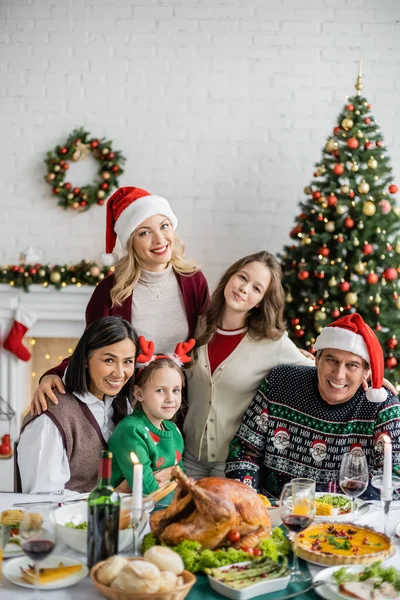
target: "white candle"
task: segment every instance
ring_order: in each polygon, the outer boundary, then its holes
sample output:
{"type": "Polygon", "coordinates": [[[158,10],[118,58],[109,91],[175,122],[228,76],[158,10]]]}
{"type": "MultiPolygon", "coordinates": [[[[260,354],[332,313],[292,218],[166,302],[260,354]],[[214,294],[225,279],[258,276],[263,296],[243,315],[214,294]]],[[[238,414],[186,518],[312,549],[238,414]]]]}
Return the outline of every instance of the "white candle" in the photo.
{"type": "Polygon", "coordinates": [[[130,457],[133,462],[133,476],[132,499],[132,511],[139,512],[141,513],[143,506],[143,499],[142,495],[143,483],[143,465],[139,462],[138,458],[135,453],[131,452],[130,457]]]}
{"type": "Polygon", "coordinates": [[[387,434],[383,435],[384,449],[383,475],[382,486],[382,497],[391,496],[392,484],[392,446],[391,439],[387,434]]]}

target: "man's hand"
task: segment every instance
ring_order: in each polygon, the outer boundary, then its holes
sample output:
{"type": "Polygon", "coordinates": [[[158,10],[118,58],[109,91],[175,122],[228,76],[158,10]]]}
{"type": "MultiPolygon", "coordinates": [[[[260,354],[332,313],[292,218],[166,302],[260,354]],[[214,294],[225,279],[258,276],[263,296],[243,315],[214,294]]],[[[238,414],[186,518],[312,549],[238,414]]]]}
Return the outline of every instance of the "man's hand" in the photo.
{"type": "Polygon", "coordinates": [[[115,489],[116,491],[120,493],[130,493],[131,491],[131,489],[125,478],[115,489]]]}
{"type": "Polygon", "coordinates": [[[61,379],[56,375],[45,375],[42,379],[38,387],[33,396],[30,406],[31,416],[36,414],[40,415],[42,411],[46,411],[48,406],[47,407],[46,395],[54,404],[58,404],[58,400],[51,388],[55,388],[62,394],[66,393],[61,379]]]}
{"type": "MultiPolygon", "coordinates": [[[[398,396],[399,393],[397,389],[395,388],[391,382],[384,378],[383,381],[383,386],[389,389],[394,395],[398,396]]],[[[369,381],[366,379],[364,379],[362,385],[365,392],[369,387],[369,381]]]]}
{"type": "Polygon", "coordinates": [[[315,361],[315,356],[306,350],[304,349],[299,348],[299,351],[307,358],[315,361]]]}
{"type": "Polygon", "coordinates": [[[165,484],[171,480],[173,467],[169,467],[158,471],[153,472],[153,474],[156,480],[160,487],[161,487],[165,484]]]}

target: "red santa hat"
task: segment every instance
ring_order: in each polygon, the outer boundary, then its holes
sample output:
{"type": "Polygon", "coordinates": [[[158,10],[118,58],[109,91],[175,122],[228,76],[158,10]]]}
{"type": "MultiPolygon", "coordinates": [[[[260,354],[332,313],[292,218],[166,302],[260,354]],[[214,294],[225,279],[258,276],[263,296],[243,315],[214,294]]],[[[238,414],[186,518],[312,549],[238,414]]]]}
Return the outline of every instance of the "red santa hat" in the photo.
{"type": "Polygon", "coordinates": [[[319,439],[312,441],[312,448],[317,447],[322,447],[326,448],[327,446],[326,442],[323,440],[317,440],[319,439]]]}
{"type": "Polygon", "coordinates": [[[135,187],[121,187],[108,199],[106,211],[106,253],[102,254],[101,259],[104,265],[109,266],[113,265],[118,260],[118,256],[113,252],[118,238],[123,248],[125,249],[127,241],[135,229],[148,218],[159,214],[163,215],[169,219],[174,230],[177,225],[177,217],[173,212],[169,203],[165,198],[151,194],[145,190],[135,187]]]}
{"type": "Polygon", "coordinates": [[[387,397],[387,392],[383,387],[384,361],[383,352],[379,341],[375,334],[358,313],[354,313],[340,318],[323,329],[317,339],[314,345],[314,350],[320,350],[328,348],[337,349],[353,353],[361,357],[370,365],[371,371],[372,387],[367,390],[366,395],[369,401],[376,403],[384,402],[387,397]]]}
{"type": "Polygon", "coordinates": [[[273,431],[274,436],[276,436],[281,433],[283,433],[287,435],[288,437],[288,430],[286,428],[282,427],[278,427],[273,431]]]}

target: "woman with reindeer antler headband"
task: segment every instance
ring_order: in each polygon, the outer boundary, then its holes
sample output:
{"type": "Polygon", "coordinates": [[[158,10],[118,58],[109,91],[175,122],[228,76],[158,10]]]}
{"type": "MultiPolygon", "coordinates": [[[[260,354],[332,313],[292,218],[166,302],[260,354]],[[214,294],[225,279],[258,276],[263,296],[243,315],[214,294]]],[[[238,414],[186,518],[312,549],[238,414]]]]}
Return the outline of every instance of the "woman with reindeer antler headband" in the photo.
{"type": "Polygon", "coordinates": [[[133,413],[122,420],[116,428],[109,441],[109,449],[113,452],[112,483],[116,487],[125,479],[132,490],[132,464],[129,453],[134,452],[143,466],[143,493],[148,494],[157,490],[159,486],[170,480],[172,467],[179,465],[183,469],[182,458],[184,445],[182,436],[177,426],[171,421],[181,405],[182,390],[185,380],[182,367],[192,360],[187,355],[196,342],[192,339],[183,343],[178,343],[174,353],[162,355],[154,354],[154,343],[139,336],[140,352],[136,360],[136,378],[134,388],[134,396],[137,403],[133,413]]]}
{"type": "MultiPolygon", "coordinates": [[[[106,253],[102,258],[105,265],[110,266],[116,263],[114,271],[101,282],[94,291],[86,310],[86,325],[103,316],[120,316],[131,322],[138,334],[154,340],[156,352],[173,351],[179,340],[186,340],[193,337],[199,315],[203,312],[209,300],[209,295],[207,283],[197,264],[184,258],[184,246],[175,233],[177,218],[166,199],[135,187],[121,187],[107,201],[106,228],[106,253]],[[114,251],[118,241],[122,251],[121,259],[114,251]]],[[[45,373],[33,397],[30,410],[39,414],[47,408],[47,397],[57,405],[58,399],[52,389],[57,388],[62,395],[66,391],[61,380],[69,360],[65,359],[61,364],[45,373]]]]}

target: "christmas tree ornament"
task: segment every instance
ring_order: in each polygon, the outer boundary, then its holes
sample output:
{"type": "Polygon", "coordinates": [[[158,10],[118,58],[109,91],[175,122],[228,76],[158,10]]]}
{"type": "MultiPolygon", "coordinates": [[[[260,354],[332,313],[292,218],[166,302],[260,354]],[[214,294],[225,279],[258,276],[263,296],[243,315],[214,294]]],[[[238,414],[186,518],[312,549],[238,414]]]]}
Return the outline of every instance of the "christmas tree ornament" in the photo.
{"type": "Polygon", "coordinates": [[[347,281],[342,281],[339,285],[339,289],[343,292],[345,293],[349,291],[350,287],[350,283],[347,281]]]}
{"type": "Polygon", "coordinates": [[[314,317],[316,320],[321,321],[325,321],[327,318],[326,312],[324,311],[319,310],[315,312],[314,317]]]}
{"type": "Polygon", "coordinates": [[[312,241],[310,237],[305,235],[301,240],[301,244],[303,245],[307,245],[311,243],[312,241]]]}
{"type": "Polygon", "coordinates": [[[336,308],[331,311],[331,316],[335,319],[339,318],[340,314],[340,313],[339,309],[336,308]]]}
{"type": "Polygon", "coordinates": [[[383,145],[383,144],[382,140],[377,140],[376,142],[376,146],[378,147],[382,147],[383,145]]]}
{"type": "Polygon", "coordinates": [[[324,227],[325,231],[330,232],[331,234],[331,232],[335,231],[335,222],[333,221],[328,221],[325,225],[324,227]]]}
{"type": "Polygon", "coordinates": [[[351,168],[352,172],[358,172],[359,168],[359,167],[358,163],[353,163],[352,167],[351,168]]]}
{"type": "Polygon", "coordinates": [[[347,131],[351,129],[352,128],[354,124],[353,120],[349,118],[344,118],[341,124],[343,128],[347,131]]]}
{"type": "Polygon", "coordinates": [[[295,332],[295,336],[299,338],[304,336],[304,330],[300,329],[296,329],[295,332]]]}
{"type": "Polygon", "coordinates": [[[380,310],[379,306],[373,306],[372,308],[373,312],[377,315],[379,315],[381,311],[380,310]]]}
{"type": "Polygon", "coordinates": [[[367,194],[370,190],[370,187],[368,183],[364,180],[358,185],[358,189],[359,193],[363,194],[367,194]]]}
{"type": "Polygon", "coordinates": [[[344,237],[340,234],[339,234],[337,239],[338,243],[343,243],[344,241],[344,237]]]}
{"type": "Polygon", "coordinates": [[[353,240],[353,246],[358,247],[360,244],[360,242],[358,238],[356,237],[354,237],[353,240]]]}
{"type": "Polygon", "coordinates": [[[378,275],[372,271],[367,275],[367,283],[371,285],[374,284],[378,283],[379,279],[378,275]]]}
{"type": "Polygon", "coordinates": [[[328,195],[327,202],[328,206],[333,207],[334,207],[337,205],[338,201],[337,197],[333,194],[332,193],[329,197],[328,195]]]}
{"type": "Polygon", "coordinates": [[[370,255],[373,251],[373,246],[367,242],[365,242],[362,248],[362,251],[364,255],[370,255]]]}
{"type": "Polygon", "coordinates": [[[391,355],[386,359],[385,364],[386,368],[390,369],[394,369],[396,367],[397,363],[397,359],[392,355],[391,355]]]}
{"type": "Polygon", "coordinates": [[[341,163],[336,163],[333,168],[333,172],[337,175],[339,176],[343,174],[344,172],[344,165],[341,163]]]}
{"type": "Polygon", "coordinates": [[[363,214],[367,216],[373,216],[376,212],[376,207],[374,203],[370,201],[366,201],[368,202],[364,202],[362,210],[363,214]]]}
{"type": "Polygon", "coordinates": [[[366,140],[364,144],[364,148],[365,150],[369,150],[373,148],[373,142],[369,140],[366,140]]]}
{"type": "Polygon", "coordinates": [[[328,282],[328,286],[331,287],[335,287],[337,285],[337,281],[335,277],[331,277],[328,282]]]}
{"type": "Polygon", "coordinates": [[[332,138],[330,138],[327,142],[325,146],[325,148],[327,152],[331,152],[337,148],[338,146],[338,142],[332,138]]]}
{"type": "Polygon", "coordinates": [[[378,166],[378,161],[375,159],[371,157],[368,161],[368,167],[372,169],[376,169],[378,166]]]}
{"type": "Polygon", "coordinates": [[[382,214],[386,214],[385,215],[390,213],[392,208],[390,203],[388,200],[384,199],[378,202],[379,207],[380,207],[382,214]]]}
{"type": "Polygon", "coordinates": [[[367,116],[364,120],[365,125],[366,124],[370,124],[371,123],[371,119],[368,117],[367,116]]]}
{"type": "Polygon", "coordinates": [[[304,193],[307,195],[313,194],[312,193],[312,188],[310,186],[306,186],[304,189],[304,193]]]}
{"type": "Polygon", "coordinates": [[[318,200],[321,196],[321,192],[318,190],[317,190],[312,193],[312,195],[313,199],[318,200]]]}
{"type": "Polygon", "coordinates": [[[391,184],[388,189],[389,193],[393,194],[397,193],[398,189],[397,185],[393,184],[391,184]]]}
{"type": "Polygon", "coordinates": [[[350,217],[348,217],[344,220],[344,224],[345,228],[349,229],[353,228],[355,224],[354,220],[350,217]]]}
{"type": "Polygon", "coordinates": [[[347,110],[349,111],[353,111],[354,109],[354,105],[351,103],[349,103],[346,107],[347,110]]]}
{"type": "Polygon", "coordinates": [[[385,269],[382,275],[382,277],[388,281],[393,281],[396,279],[397,279],[398,274],[396,269],[392,267],[390,267],[385,269]]]}
{"type": "Polygon", "coordinates": [[[333,131],[334,135],[339,135],[341,131],[341,128],[339,126],[335,126],[337,127],[334,127],[333,131]]]}
{"type": "Polygon", "coordinates": [[[377,304],[380,304],[382,300],[382,299],[379,293],[377,293],[374,298],[374,302],[377,304]]]}
{"type": "Polygon", "coordinates": [[[287,304],[288,302],[289,304],[293,302],[293,297],[290,293],[288,294],[287,294],[285,299],[287,304]]]}
{"type": "Polygon", "coordinates": [[[389,338],[386,342],[387,347],[392,350],[396,348],[398,344],[398,339],[397,341],[396,336],[392,336],[394,337],[389,338]]]}
{"type": "Polygon", "coordinates": [[[395,302],[395,306],[397,310],[400,310],[400,298],[398,298],[395,302]]]}
{"type": "Polygon", "coordinates": [[[300,270],[298,274],[298,278],[303,281],[309,278],[309,272],[306,270],[300,270]]]}
{"type": "Polygon", "coordinates": [[[330,252],[329,248],[325,247],[327,246],[325,244],[324,246],[319,248],[318,250],[318,254],[323,255],[321,256],[328,257],[330,253],[330,252]]]}
{"type": "Polygon", "coordinates": [[[340,191],[343,195],[347,195],[350,190],[349,186],[347,185],[342,185],[340,189],[340,191]]]}
{"type": "Polygon", "coordinates": [[[341,204],[336,207],[336,213],[339,215],[343,215],[347,211],[347,207],[345,205],[341,204]]]}
{"type": "Polygon", "coordinates": [[[357,138],[362,139],[364,136],[362,131],[358,131],[357,134],[357,138]]]}
{"type": "Polygon", "coordinates": [[[361,262],[356,263],[354,267],[355,272],[359,275],[361,275],[365,273],[365,265],[364,263],[360,261],[361,262]]]}
{"type": "Polygon", "coordinates": [[[346,304],[353,306],[357,304],[358,300],[358,298],[357,294],[353,292],[350,292],[346,294],[345,299],[346,304]]]}
{"type": "Polygon", "coordinates": [[[15,312],[13,324],[5,340],[3,345],[5,349],[12,353],[18,358],[23,361],[29,361],[31,354],[22,342],[26,333],[33,325],[36,321],[36,316],[24,309],[18,308],[15,312]]]}
{"type": "Polygon", "coordinates": [[[352,137],[347,140],[347,144],[348,148],[353,149],[359,148],[358,147],[359,143],[357,139],[358,138],[352,137]]]}

